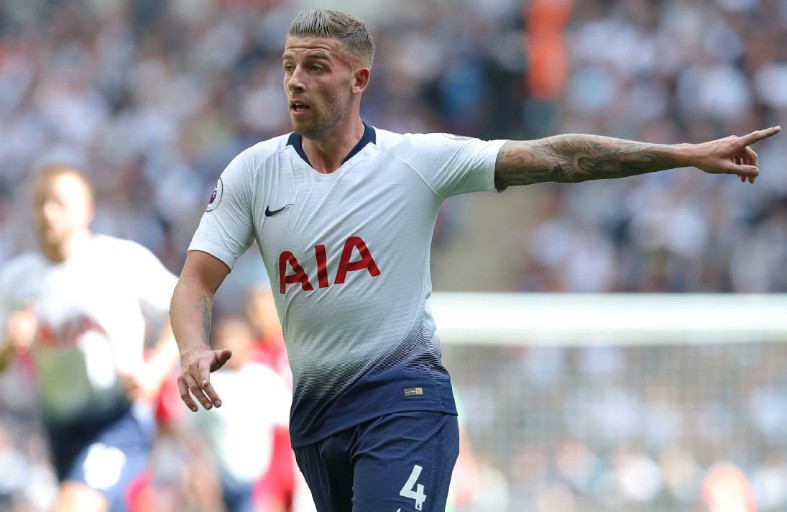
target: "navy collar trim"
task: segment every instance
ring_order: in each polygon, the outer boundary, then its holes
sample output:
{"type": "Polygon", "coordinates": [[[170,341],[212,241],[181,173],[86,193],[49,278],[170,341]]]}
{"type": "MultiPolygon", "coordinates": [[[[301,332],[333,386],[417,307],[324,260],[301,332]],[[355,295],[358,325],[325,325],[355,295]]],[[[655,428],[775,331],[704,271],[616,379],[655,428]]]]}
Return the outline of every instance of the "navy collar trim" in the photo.
{"type": "MultiPolygon", "coordinates": [[[[364,122],[364,133],[362,137],[341,163],[344,164],[363,149],[368,144],[372,144],[376,143],[376,132],[374,128],[364,122]]],[[[288,138],[287,145],[292,145],[296,152],[307,164],[311,166],[311,164],[303,149],[302,142],[302,136],[296,132],[292,132],[288,138]]]]}

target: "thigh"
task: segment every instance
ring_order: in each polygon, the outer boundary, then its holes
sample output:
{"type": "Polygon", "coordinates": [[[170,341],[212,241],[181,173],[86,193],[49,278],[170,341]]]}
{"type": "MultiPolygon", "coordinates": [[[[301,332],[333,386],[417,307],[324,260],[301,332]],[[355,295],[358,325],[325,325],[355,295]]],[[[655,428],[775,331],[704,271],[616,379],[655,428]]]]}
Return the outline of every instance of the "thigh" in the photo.
{"type": "Polygon", "coordinates": [[[132,480],[144,471],[148,461],[152,440],[153,431],[149,419],[130,413],[98,430],[91,438],[85,440],[83,448],[79,450],[72,463],[62,476],[64,485],[77,490],[86,488],[102,495],[111,504],[109,510],[116,512],[125,511],[125,491],[132,480]]]}
{"type": "Polygon", "coordinates": [[[457,416],[430,412],[407,412],[387,415],[363,425],[353,447],[353,510],[357,512],[374,511],[406,512],[417,511],[441,512],[445,510],[451,474],[459,452],[459,438],[457,416]]]}
{"type": "Polygon", "coordinates": [[[353,440],[356,429],[351,429],[331,436],[317,443],[303,447],[294,449],[296,461],[310,491],[315,505],[318,512],[352,512],[353,488],[353,470],[351,462],[351,455],[353,440]]]}

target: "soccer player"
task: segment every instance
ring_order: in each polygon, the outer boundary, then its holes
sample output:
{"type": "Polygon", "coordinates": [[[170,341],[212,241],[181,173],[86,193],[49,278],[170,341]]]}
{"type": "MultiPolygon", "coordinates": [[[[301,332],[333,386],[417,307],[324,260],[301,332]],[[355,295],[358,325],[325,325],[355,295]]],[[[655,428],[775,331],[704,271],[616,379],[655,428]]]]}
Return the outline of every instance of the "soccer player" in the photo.
{"type": "Polygon", "coordinates": [[[0,368],[5,368],[16,354],[30,352],[40,384],[42,414],[60,486],[54,512],[113,512],[125,510],[124,488],[144,469],[153,437],[153,420],[149,404],[162,380],[174,371],[178,354],[166,314],[177,278],[148,250],[135,242],[92,233],[89,227],[95,210],[92,186],[82,171],[67,165],[49,165],[34,175],[32,185],[34,217],[40,250],[27,252],[8,263],[0,274],[0,368]],[[152,353],[145,358],[146,328],[164,325],[152,353]]]}
{"type": "MultiPolygon", "coordinates": [[[[347,14],[326,10],[310,10],[298,14],[288,30],[282,60],[284,85],[293,132],[261,142],[240,153],[221,174],[192,242],[171,304],[171,317],[183,367],[177,381],[181,398],[190,409],[220,407],[222,402],[209,377],[229,359],[231,351],[208,348],[212,298],[238,256],[256,239],[273,287],[294,380],[290,430],[297,461],[320,511],[443,511],[459,444],[456,412],[449,375],[442,364],[439,340],[430,309],[430,243],[439,206],[450,196],[477,191],[501,191],[512,185],[619,178],[679,167],[696,167],[710,174],[732,174],[752,184],[759,173],[756,154],[749,146],[780,131],[777,127],[699,144],[659,145],[600,136],[570,134],[529,141],[500,140],[487,141],[444,134],[398,134],[366,124],[360,116],[361,96],[369,84],[375,46],[365,25],[347,14]]],[[[247,407],[265,407],[265,392],[261,389],[259,402],[247,407]]]]}

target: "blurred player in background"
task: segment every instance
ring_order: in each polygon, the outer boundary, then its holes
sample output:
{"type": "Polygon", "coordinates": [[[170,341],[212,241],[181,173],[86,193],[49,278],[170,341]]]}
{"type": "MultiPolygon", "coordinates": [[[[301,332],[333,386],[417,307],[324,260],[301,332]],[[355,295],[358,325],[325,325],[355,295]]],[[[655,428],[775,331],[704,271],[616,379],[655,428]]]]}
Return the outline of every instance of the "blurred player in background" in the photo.
{"type": "MultiPolygon", "coordinates": [[[[529,141],[487,141],[444,134],[399,134],[365,124],[361,117],[361,97],[369,83],[375,45],[365,25],[347,14],[313,9],[299,14],[289,28],[283,55],[284,84],[293,132],[264,141],[239,154],[222,173],[193,239],[172,301],[171,317],[181,356],[180,396],[190,409],[221,407],[222,402],[209,377],[232,357],[229,349],[212,350],[208,344],[213,296],[237,259],[255,239],[273,286],[295,384],[289,431],[297,459],[320,512],[396,510],[444,511],[451,475],[459,450],[458,425],[450,378],[442,364],[440,346],[428,301],[431,294],[430,243],[440,205],[450,196],[477,191],[501,191],[512,185],[619,178],[679,167],[696,167],[710,174],[732,174],[752,184],[758,175],[757,156],[749,146],[780,131],[777,127],[699,144],[659,145],[599,136],[570,134],[529,141]]],[[[256,408],[265,404],[264,395],[245,407],[256,408]]]]}
{"type": "Polygon", "coordinates": [[[5,368],[17,354],[31,354],[39,382],[42,413],[60,486],[54,512],[96,512],[125,510],[124,493],[128,484],[146,467],[153,431],[151,402],[163,380],[172,372],[178,358],[167,316],[169,301],[177,279],[149,250],[132,241],[91,233],[90,226],[94,212],[93,188],[82,171],[67,165],[49,165],[32,177],[32,200],[39,251],[25,253],[7,264],[0,275],[0,368],[5,368]],[[164,325],[150,356],[145,358],[146,328],[164,325]]]}

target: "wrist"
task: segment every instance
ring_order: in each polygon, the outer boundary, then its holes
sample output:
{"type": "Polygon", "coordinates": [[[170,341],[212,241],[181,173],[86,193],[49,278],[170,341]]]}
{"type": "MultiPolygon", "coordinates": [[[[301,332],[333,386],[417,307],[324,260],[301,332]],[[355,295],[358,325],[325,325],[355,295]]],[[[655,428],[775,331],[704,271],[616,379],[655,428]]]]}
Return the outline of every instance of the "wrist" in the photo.
{"type": "Polygon", "coordinates": [[[697,149],[697,145],[689,143],[682,143],[673,146],[673,158],[676,164],[675,167],[697,167],[699,162],[697,149]]]}
{"type": "Polygon", "coordinates": [[[199,354],[206,351],[210,351],[210,347],[203,341],[195,341],[188,344],[179,345],[179,357],[182,367],[184,362],[189,362],[197,358],[199,354]]]}

